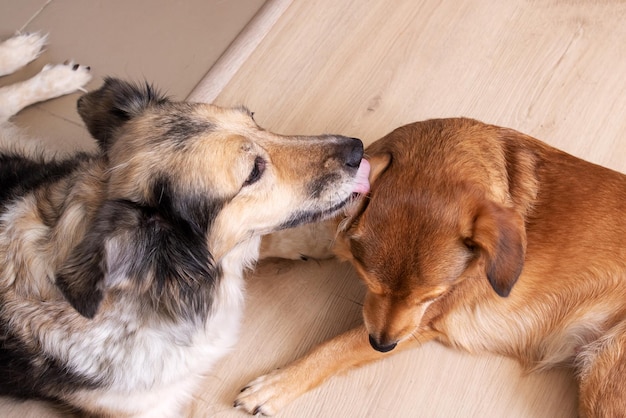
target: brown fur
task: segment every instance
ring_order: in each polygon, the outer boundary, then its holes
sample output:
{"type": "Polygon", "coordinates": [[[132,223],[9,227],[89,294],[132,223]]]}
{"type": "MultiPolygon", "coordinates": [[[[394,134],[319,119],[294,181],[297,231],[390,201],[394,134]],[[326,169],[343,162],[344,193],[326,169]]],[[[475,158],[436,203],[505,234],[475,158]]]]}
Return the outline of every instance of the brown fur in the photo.
{"type": "Polygon", "coordinates": [[[529,369],[538,370],[561,364],[573,366],[580,384],[580,413],[584,416],[614,417],[626,415],[626,388],[623,377],[626,367],[626,176],[568,155],[522,133],[467,119],[442,119],[411,124],[398,129],[371,145],[366,152],[371,164],[371,193],[350,218],[327,224],[329,235],[340,225],[333,251],[340,257],[351,262],[368,289],[363,309],[364,325],[323,344],[293,364],[255,380],[243,392],[235,403],[249,411],[273,414],[293,398],[342,371],[385,356],[381,352],[418,345],[431,339],[472,352],[486,351],[515,358],[529,369]]]}

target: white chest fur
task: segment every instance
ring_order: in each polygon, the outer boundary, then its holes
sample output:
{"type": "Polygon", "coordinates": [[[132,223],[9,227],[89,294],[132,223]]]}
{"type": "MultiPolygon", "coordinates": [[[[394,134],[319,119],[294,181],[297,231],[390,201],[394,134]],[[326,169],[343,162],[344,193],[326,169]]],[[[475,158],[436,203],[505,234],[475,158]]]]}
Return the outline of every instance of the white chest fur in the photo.
{"type": "MultiPolygon", "coordinates": [[[[133,342],[125,341],[120,348],[113,347],[103,348],[108,353],[109,370],[113,370],[113,386],[106,390],[82,391],[73,396],[73,400],[83,404],[95,405],[99,408],[122,411],[140,416],[179,416],[182,408],[188,401],[205,373],[209,371],[216,361],[228,352],[236,342],[243,312],[244,292],[243,270],[257,259],[260,239],[255,238],[231,250],[222,260],[221,265],[223,274],[215,291],[214,303],[204,329],[196,330],[191,339],[185,338],[179,340],[181,333],[176,326],[150,326],[137,329],[131,338],[133,342]]],[[[90,362],[86,359],[81,359],[83,367],[90,362]]],[[[100,362],[96,367],[102,367],[105,362],[100,362]]]]}

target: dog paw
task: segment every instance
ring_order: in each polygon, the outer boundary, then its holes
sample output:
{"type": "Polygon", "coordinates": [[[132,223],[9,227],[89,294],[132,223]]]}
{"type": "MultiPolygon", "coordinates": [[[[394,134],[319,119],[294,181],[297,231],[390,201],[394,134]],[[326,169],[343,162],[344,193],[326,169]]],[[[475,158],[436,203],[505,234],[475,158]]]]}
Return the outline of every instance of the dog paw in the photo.
{"type": "Polygon", "coordinates": [[[251,414],[269,416],[274,415],[298,395],[291,390],[293,387],[287,374],[280,370],[275,370],[269,374],[259,377],[246,386],[241,392],[234,403],[234,407],[242,409],[251,414]]]}
{"type": "Polygon", "coordinates": [[[70,61],[63,64],[46,65],[35,78],[36,84],[39,89],[43,99],[49,99],[72,93],[78,90],[85,91],[84,87],[91,79],[90,67],[77,64],[70,61]]]}
{"type": "Polygon", "coordinates": [[[47,40],[47,35],[43,35],[36,33],[31,34],[20,34],[6,40],[0,44],[0,75],[4,75],[12,73],[37,58],[42,52],[47,40]]]}

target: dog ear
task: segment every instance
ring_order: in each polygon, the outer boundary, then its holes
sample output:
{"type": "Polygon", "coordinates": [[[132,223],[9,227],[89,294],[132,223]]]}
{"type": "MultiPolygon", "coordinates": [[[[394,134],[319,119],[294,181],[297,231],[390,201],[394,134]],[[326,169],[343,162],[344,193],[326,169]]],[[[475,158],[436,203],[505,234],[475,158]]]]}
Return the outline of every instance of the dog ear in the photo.
{"type": "Polygon", "coordinates": [[[109,147],[116,131],[128,121],[144,112],[147,108],[167,103],[168,99],[156,91],[154,87],[146,83],[142,86],[130,83],[114,78],[107,77],[102,87],[84,95],[78,100],[77,107],[79,113],[90,133],[97,140],[101,150],[106,151],[109,147]]]}
{"type": "Polygon", "coordinates": [[[75,247],[69,257],[56,274],[56,284],[68,302],[84,317],[89,318],[94,317],[104,296],[103,281],[105,273],[103,263],[104,249],[103,242],[94,234],[88,233],[86,237],[75,247]]]}
{"type": "MultiPolygon", "coordinates": [[[[342,232],[347,231],[356,220],[363,214],[369,203],[369,198],[362,197],[354,204],[346,209],[346,216],[338,223],[337,231],[342,232]]],[[[370,164],[370,171],[368,179],[370,185],[372,185],[389,166],[391,162],[391,154],[386,152],[382,152],[367,157],[367,159],[370,164]]]]}
{"type": "Polygon", "coordinates": [[[150,300],[160,305],[161,310],[177,315],[189,311],[203,311],[210,307],[210,294],[204,294],[205,282],[213,283],[218,276],[216,267],[209,251],[206,237],[208,225],[206,218],[214,208],[207,204],[203,205],[181,204],[181,199],[172,198],[167,187],[159,188],[161,194],[161,201],[157,206],[139,204],[124,200],[106,201],[97,212],[84,238],[73,250],[56,275],[56,284],[70,304],[82,315],[88,318],[94,317],[107,291],[120,288],[137,295],[149,293],[150,300]]]}
{"type": "Polygon", "coordinates": [[[140,220],[138,212],[132,203],[124,201],[107,201],[101,207],[88,227],[88,231],[81,242],[73,249],[68,257],[56,274],[56,284],[70,304],[82,315],[88,318],[94,317],[104,297],[105,292],[115,278],[125,277],[130,264],[142,259],[143,254],[137,254],[124,242],[133,242],[128,236],[136,230],[140,220]],[[108,271],[111,265],[115,271],[108,271]]]}
{"type": "Polygon", "coordinates": [[[503,297],[508,296],[521,273],[524,263],[526,244],[526,238],[523,218],[514,210],[492,202],[486,201],[479,208],[475,217],[472,237],[466,240],[467,245],[477,250],[484,259],[487,278],[497,294],[503,297]]]}
{"type": "Polygon", "coordinates": [[[376,154],[368,158],[368,162],[370,163],[370,168],[369,181],[372,185],[388,167],[391,162],[391,155],[385,152],[385,153],[376,154]]]}

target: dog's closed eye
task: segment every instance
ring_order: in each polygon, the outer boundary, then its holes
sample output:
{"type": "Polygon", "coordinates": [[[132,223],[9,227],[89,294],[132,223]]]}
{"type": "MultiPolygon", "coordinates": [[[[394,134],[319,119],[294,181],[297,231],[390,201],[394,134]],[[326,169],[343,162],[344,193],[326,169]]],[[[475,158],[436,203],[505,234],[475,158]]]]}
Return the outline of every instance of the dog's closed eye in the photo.
{"type": "Polygon", "coordinates": [[[254,163],[252,170],[250,174],[242,186],[248,186],[258,181],[262,176],[265,170],[266,164],[265,160],[260,157],[256,157],[254,163]]]}

